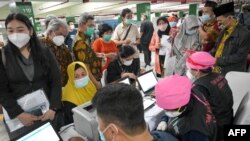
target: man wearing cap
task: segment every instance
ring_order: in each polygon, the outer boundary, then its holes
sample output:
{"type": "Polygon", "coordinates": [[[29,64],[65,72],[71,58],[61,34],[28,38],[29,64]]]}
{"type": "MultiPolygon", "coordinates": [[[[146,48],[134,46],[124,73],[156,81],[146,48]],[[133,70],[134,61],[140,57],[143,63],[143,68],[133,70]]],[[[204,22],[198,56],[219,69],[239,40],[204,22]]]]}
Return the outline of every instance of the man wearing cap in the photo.
{"type": "Polygon", "coordinates": [[[213,1],[211,1],[207,0],[205,4],[203,8],[202,7],[202,12],[203,14],[201,18],[203,25],[199,27],[199,32],[201,36],[202,40],[202,44],[203,50],[208,52],[214,47],[216,39],[217,39],[220,32],[219,25],[218,27],[218,22],[216,21],[216,17],[214,13],[215,12],[213,12],[217,5],[217,3],[213,1]]]}
{"type": "Polygon", "coordinates": [[[157,84],[155,88],[156,100],[156,104],[160,107],[164,109],[166,116],[162,117],[162,121],[158,124],[157,130],[167,131],[178,137],[180,141],[214,141],[216,133],[216,124],[214,115],[212,113],[209,103],[200,91],[192,89],[192,82],[185,76],[173,75],[160,80],[157,84]]]}
{"type": "Polygon", "coordinates": [[[219,36],[215,46],[216,47],[211,53],[215,56],[216,60],[215,68],[213,70],[214,72],[221,73],[225,75],[226,75],[227,72],[232,71],[236,71],[245,72],[246,70],[247,57],[250,47],[250,33],[245,27],[238,23],[236,19],[232,16],[234,16],[234,4],[235,3],[231,2],[229,3],[223,4],[218,7],[215,9],[215,13],[216,17],[222,31],[219,36]]]}
{"type": "Polygon", "coordinates": [[[193,88],[198,90],[203,93],[203,94],[209,102],[216,119],[217,123],[217,141],[219,141],[223,140],[223,125],[227,125],[232,123],[233,115],[233,99],[232,92],[225,78],[222,74],[214,73],[212,72],[212,68],[215,63],[215,58],[210,55],[209,53],[205,52],[196,52],[187,58],[186,64],[187,68],[187,76],[192,80],[194,85],[193,88]]]}

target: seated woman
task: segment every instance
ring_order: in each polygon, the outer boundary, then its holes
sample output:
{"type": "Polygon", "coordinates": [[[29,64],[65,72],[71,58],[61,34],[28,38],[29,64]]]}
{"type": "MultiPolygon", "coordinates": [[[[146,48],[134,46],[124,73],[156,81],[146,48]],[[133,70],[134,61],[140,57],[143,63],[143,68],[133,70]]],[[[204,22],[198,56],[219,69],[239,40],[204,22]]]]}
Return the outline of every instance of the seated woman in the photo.
{"type": "Polygon", "coordinates": [[[102,86],[101,85],[94,77],[90,72],[84,63],[78,61],[72,63],[68,66],[67,71],[69,79],[66,85],[63,90],[62,99],[62,100],[64,106],[65,124],[68,124],[73,122],[73,118],[72,116],[73,114],[71,110],[75,107],[76,107],[85,103],[91,100],[95,94],[97,89],[98,89],[102,86]]]}
{"type": "Polygon", "coordinates": [[[99,34],[100,38],[96,39],[93,44],[93,48],[95,52],[97,55],[97,57],[102,58],[103,62],[102,69],[102,71],[106,69],[112,60],[117,56],[117,52],[118,50],[114,41],[111,40],[111,35],[112,37],[113,30],[111,26],[107,24],[104,24],[100,25],[98,29],[99,29],[99,34]]]}
{"type": "Polygon", "coordinates": [[[118,55],[116,59],[110,63],[110,64],[107,69],[107,82],[110,83],[121,78],[128,77],[133,80],[135,80],[137,75],[139,74],[140,68],[139,70],[137,66],[136,68],[136,63],[133,59],[136,52],[135,51],[133,47],[129,46],[121,46],[123,47],[119,48],[118,55]]]}

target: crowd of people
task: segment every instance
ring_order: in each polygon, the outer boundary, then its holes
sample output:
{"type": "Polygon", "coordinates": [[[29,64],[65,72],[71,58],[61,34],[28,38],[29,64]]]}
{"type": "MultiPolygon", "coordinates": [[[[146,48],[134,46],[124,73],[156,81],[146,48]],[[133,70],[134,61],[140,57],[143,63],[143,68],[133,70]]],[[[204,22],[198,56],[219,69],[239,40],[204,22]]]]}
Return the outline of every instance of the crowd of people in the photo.
{"type": "Polygon", "coordinates": [[[114,30],[109,24],[102,24],[98,26],[99,37],[93,40],[95,29],[94,16],[87,13],[80,15],[77,29],[72,21],[64,22],[56,17],[50,16],[45,20],[46,30],[42,37],[38,37],[34,28],[28,17],[20,13],[9,14],[5,21],[5,25],[8,38],[7,44],[0,42],[1,52],[0,71],[0,103],[7,112],[11,119],[18,118],[24,126],[31,126],[39,121],[50,120],[58,131],[64,125],[73,123],[73,116],[72,109],[89,101],[96,107],[99,134],[102,141],[120,140],[133,141],[212,141],[223,141],[224,125],[232,124],[233,118],[233,99],[232,92],[224,76],[229,72],[233,71],[246,72],[248,68],[250,45],[249,16],[250,10],[249,5],[243,5],[243,12],[235,16],[233,2],[218,5],[212,1],[207,1],[202,9],[202,16],[188,15],[181,17],[175,15],[159,17],[156,21],[157,29],[146,15],[142,15],[142,20],[140,30],[132,22],[133,14],[131,10],[127,8],[122,10],[121,15],[122,21],[114,30]],[[151,52],[155,53],[155,65],[153,69],[158,77],[162,78],[155,87],[156,104],[165,111],[165,116],[163,116],[155,131],[149,133],[144,117],[143,101],[140,92],[133,86],[115,83],[119,79],[127,77],[134,83],[138,77],[146,68],[151,67],[151,52]],[[49,109],[41,115],[34,115],[26,111],[17,103],[18,99],[39,89],[43,90],[49,102],[49,109]],[[145,66],[141,66],[138,46],[143,50],[145,66]],[[106,79],[109,84],[102,88],[101,79],[105,71],[107,74],[106,79]],[[167,67],[172,66],[170,75],[166,76],[167,67]],[[167,64],[171,58],[175,58],[174,64],[167,64]]]}

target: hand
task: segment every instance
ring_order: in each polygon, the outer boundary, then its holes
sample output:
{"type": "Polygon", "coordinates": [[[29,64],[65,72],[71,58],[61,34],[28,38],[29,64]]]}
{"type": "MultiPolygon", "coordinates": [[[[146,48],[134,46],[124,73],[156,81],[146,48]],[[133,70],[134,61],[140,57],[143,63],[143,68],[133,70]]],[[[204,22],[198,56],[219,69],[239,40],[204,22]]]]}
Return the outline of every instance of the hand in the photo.
{"type": "Polygon", "coordinates": [[[125,45],[129,45],[131,42],[132,41],[128,39],[127,38],[124,42],[125,45]]]}
{"type": "Polygon", "coordinates": [[[167,129],[167,123],[164,121],[162,121],[158,124],[157,129],[157,130],[164,131],[167,129]]]}
{"type": "Polygon", "coordinates": [[[117,53],[107,53],[109,54],[105,54],[105,56],[113,60],[117,55],[117,53]]]}
{"type": "Polygon", "coordinates": [[[40,119],[36,116],[28,113],[22,112],[24,113],[19,114],[17,117],[21,122],[24,126],[29,126],[33,124],[34,122],[39,120],[40,119]]]}
{"type": "Polygon", "coordinates": [[[123,72],[121,75],[121,78],[128,77],[134,79],[136,79],[136,76],[132,73],[127,73],[123,72]]]}
{"type": "Polygon", "coordinates": [[[48,120],[52,120],[50,121],[54,120],[55,116],[55,111],[51,110],[48,110],[46,113],[39,117],[40,119],[40,120],[44,121],[48,120]]]}
{"type": "Polygon", "coordinates": [[[155,49],[157,49],[161,48],[161,44],[159,43],[157,43],[155,47],[157,48],[155,49]]]}

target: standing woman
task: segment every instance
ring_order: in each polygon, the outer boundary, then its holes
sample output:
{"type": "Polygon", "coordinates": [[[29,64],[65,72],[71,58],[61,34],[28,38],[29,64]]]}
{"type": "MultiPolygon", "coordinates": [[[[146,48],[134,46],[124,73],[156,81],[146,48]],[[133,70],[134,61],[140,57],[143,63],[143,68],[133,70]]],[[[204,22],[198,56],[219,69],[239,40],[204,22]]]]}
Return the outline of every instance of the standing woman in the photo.
{"type": "Polygon", "coordinates": [[[11,119],[18,118],[24,126],[28,126],[32,125],[36,121],[40,120],[43,121],[47,120],[51,120],[54,125],[54,120],[56,112],[61,108],[61,90],[60,75],[57,62],[54,56],[48,48],[42,47],[39,41],[36,33],[29,19],[25,15],[18,13],[12,13],[6,18],[5,25],[7,32],[8,37],[8,41],[7,45],[3,47],[4,51],[1,55],[5,54],[4,55],[5,59],[3,60],[1,56],[0,67],[0,102],[6,110],[11,119]],[[41,116],[37,116],[30,114],[26,112],[18,105],[17,100],[23,96],[39,89],[43,89],[47,97],[50,104],[49,110],[41,116]]]}
{"type": "Polygon", "coordinates": [[[151,41],[149,49],[154,52],[155,52],[155,68],[157,75],[157,77],[160,77],[164,75],[163,70],[164,70],[163,67],[165,59],[165,55],[161,55],[160,56],[159,51],[162,46],[161,41],[162,35],[169,35],[170,29],[170,27],[166,17],[161,17],[157,19],[157,24],[158,30],[155,32],[154,33],[152,38],[151,41]]]}
{"type": "Polygon", "coordinates": [[[97,57],[101,58],[104,63],[103,63],[102,67],[102,71],[104,71],[115,58],[117,55],[118,50],[116,45],[114,41],[111,40],[112,35],[113,31],[112,27],[110,25],[106,24],[101,24],[103,25],[100,25],[98,29],[99,29],[99,37],[101,38],[96,39],[93,44],[93,48],[97,56],[97,57]]]}

